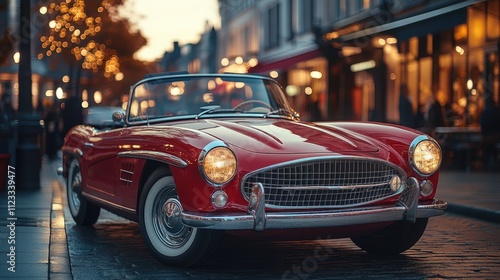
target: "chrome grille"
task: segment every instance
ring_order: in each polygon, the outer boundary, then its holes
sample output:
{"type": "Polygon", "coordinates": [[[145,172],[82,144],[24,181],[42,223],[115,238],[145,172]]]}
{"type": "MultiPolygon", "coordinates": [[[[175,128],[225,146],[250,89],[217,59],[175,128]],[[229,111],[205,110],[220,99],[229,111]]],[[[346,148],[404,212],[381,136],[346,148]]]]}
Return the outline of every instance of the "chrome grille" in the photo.
{"type": "Polygon", "coordinates": [[[402,182],[406,182],[406,177],[401,168],[388,162],[379,160],[354,157],[330,157],[326,158],[313,158],[289,162],[269,167],[247,174],[244,178],[242,184],[242,192],[248,201],[253,183],[261,183],[264,188],[266,206],[273,208],[337,208],[357,206],[385,199],[400,193],[403,188],[395,192],[391,190],[390,181],[395,175],[400,176],[402,182]]]}

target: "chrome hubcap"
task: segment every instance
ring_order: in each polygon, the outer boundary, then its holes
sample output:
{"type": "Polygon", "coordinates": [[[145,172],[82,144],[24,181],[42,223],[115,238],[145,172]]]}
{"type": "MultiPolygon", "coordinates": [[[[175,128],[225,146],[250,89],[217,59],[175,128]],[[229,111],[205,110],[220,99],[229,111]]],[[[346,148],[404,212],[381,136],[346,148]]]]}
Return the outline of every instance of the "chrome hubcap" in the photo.
{"type": "Polygon", "coordinates": [[[77,172],[74,176],[72,181],[70,191],[71,201],[76,211],[78,211],[80,207],[80,201],[81,187],[82,181],[80,172],[77,172]]]}
{"type": "Polygon", "coordinates": [[[192,233],[192,228],[185,226],[182,222],[180,215],[182,211],[182,206],[177,198],[172,198],[177,194],[172,190],[167,189],[159,193],[154,202],[153,209],[153,226],[156,234],[163,244],[169,247],[176,248],[182,247],[189,239],[192,233]]]}

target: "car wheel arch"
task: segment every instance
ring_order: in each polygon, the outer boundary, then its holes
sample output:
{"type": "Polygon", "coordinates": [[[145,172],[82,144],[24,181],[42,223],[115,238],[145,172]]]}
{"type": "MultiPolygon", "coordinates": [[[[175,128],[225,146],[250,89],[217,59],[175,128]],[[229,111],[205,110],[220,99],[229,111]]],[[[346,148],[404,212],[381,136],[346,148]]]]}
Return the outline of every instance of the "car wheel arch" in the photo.
{"type": "Polygon", "coordinates": [[[141,177],[138,186],[137,191],[136,204],[136,208],[138,211],[140,203],[141,195],[141,194],[146,182],[153,172],[159,168],[163,167],[167,168],[170,175],[173,173],[170,171],[170,167],[169,165],[159,161],[153,160],[146,160],[146,163],[145,163],[141,172],[141,177]]]}

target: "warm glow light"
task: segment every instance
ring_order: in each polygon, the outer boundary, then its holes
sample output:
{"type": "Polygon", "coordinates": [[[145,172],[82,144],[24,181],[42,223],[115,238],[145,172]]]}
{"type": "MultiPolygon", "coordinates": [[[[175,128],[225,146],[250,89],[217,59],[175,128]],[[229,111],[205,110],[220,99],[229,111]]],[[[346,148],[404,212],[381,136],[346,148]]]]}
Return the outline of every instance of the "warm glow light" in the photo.
{"type": "Polygon", "coordinates": [[[54,93],[54,91],[52,90],[48,90],[45,92],[45,96],[48,97],[52,97],[54,93]]]}
{"type": "Polygon", "coordinates": [[[56,27],[56,21],[55,20],[51,20],[49,23],[49,27],[52,29],[56,27]]]}
{"type": "Polygon", "coordinates": [[[393,37],[390,37],[386,39],[386,43],[389,44],[395,44],[397,43],[397,39],[393,37]]]}
{"type": "Polygon", "coordinates": [[[251,58],[248,62],[248,63],[250,67],[254,67],[258,65],[258,59],[256,58],[251,58]]]}
{"type": "Polygon", "coordinates": [[[171,87],[170,94],[173,96],[178,96],[182,93],[180,93],[180,89],[177,87],[173,87],[172,89],[171,87]]]}
{"type": "Polygon", "coordinates": [[[64,93],[61,87],[58,87],[56,90],[56,96],[58,99],[62,99],[64,95],[64,93]]]}
{"type": "Polygon", "coordinates": [[[368,61],[362,62],[354,64],[351,65],[350,68],[352,72],[357,72],[373,68],[376,66],[376,62],[374,60],[370,60],[368,61]]]}
{"type": "Polygon", "coordinates": [[[88,92],[86,89],[82,91],[82,100],[87,101],[88,99],[88,92]]]}
{"type": "Polygon", "coordinates": [[[13,59],[16,64],[18,64],[20,60],[20,52],[16,52],[15,54],[14,52],[13,59]]]}
{"type": "Polygon", "coordinates": [[[312,93],[312,88],[310,87],[306,87],[305,90],[305,94],[307,95],[311,95],[312,93]]]}
{"type": "Polygon", "coordinates": [[[88,108],[89,104],[88,105],[88,101],[82,101],[81,105],[83,109],[84,107],[84,109],[88,108]]]}
{"type": "Polygon", "coordinates": [[[467,82],[467,89],[470,90],[473,88],[473,82],[470,78],[467,82]]]}
{"type": "Polygon", "coordinates": [[[100,91],[95,91],[94,94],[94,100],[96,104],[100,104],[102,100],[102,95],[100,91]]]}
{"type": "Polygon", "coordinates": [[[211,81],[208,81],[207,87],[209,90],[213,90],[216,86],[216,84],[214,80],[209,80],[211,81]]]}
{"type": "Polygon", "coordinates": [[[293,85],[289,85],[287,86],[286,87],[286,92],[288,96],[293,96],[297,95],[298,91],[297,86],[293,85]]]}
{"type": "Polygon", "coordinates": [[[465,51],[462,47],[458,46],[455,47],[456,52],[460,54],[460,55],[464,55],[465,51]]]}
{"type": "Polygon", "coordinates": [[[47,7],[45,6],[41,6],[39,10],[40,14],[45,15],[47,12],[47,7]]]}
{"type": "Polygon", "coordinates": [[[238,64],[242,64],[243,62],[243,58],[241,57],[236,57],[235,59],[235,63],[238,64]]]}
{"type": "Polygon", "coordinates": [[[228,66],[229,64],[229,59],[227,58],[222,58],[221,61],[221,65],[224,66],[228,66]]]}
{"type": "Polygon", "coordinates": [[[269,73],[270,77],[275,78],[277,78],[279,76],[278,72],[273,70],[274,71],[272,71],[269,73]]]}
{"type": "Polygon", "coordinates": [[[70,81],[70,77],[67,75],[66,75],[62,77],[62,81],[65,83],[68,83],[70,81]]]}
{"type": "Polygon", "coordinates": [[[319,71],[311,71],[310,74],[311,78],[317,79],[321,79],[322,77],[322,73],[319,71]]]}
{"type": "Polygon", "coordinates": [[[120,81],[123,80],[124,76],[125,75],[121,72],[120,72],[115,75],[115,79],[116,81],[120,81]]]}

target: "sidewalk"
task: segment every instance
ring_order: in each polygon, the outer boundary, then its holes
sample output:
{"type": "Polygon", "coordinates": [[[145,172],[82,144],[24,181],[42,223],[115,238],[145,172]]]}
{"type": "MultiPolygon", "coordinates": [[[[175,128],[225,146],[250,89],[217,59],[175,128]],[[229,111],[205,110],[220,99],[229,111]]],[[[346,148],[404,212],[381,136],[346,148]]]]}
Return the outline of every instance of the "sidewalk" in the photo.
{"type": "MultiPolygon", "coordinates": [[[[6,192],[0,193],[0,279],[72,279],[69,254],[67,245],[65,228],[64,211],[65,200],[63,187],[55,169],[60,166],[60,161],[50,162],[44,160],[42,164],[41,177],[41,187],[39,191],[24,192],[16,191],[15,196],[15,216],[9,217],[8,210],[8,197],[6,192]],[[9,268],[15,266],[15,272],[10,272],[9,268]],[[15,240],[15,244],[9,244],[9,240],[15,240]],[[11,250],[11,245],[15,245],[15,249],[11,250]],[[16,226],[10,227],[12,221],[16,226]]],[[[500,173],[474,173],[458,172],[445,170],[441,172],[439,186],[436,197],[448,202],[448,212],[500,223],[500,173]]]]}
{"type": "Polygon", "coordinates": [[[500,223],[500,172],[464,172],[443,170],[440,174],[439,184],[436,196],[439,199],[448,202],[448,212],[488,221],[500,223]]]}
{"type": "Polygon", "coordinates": [[[14,197],[9,197],[7,192],[0,192],[0,279],[72,279],[68,250],[66,239],[65,224],[63,213],[64,200],[55,167],[58,162],[53,165],[44,159],[40,176],[41,189],[37,191],[22,191],[17,188],[14,197]],[[15,208],[8,209],[9,201],[15,200],[15,208]],[[11,216],[9,210],[14,211],[11,216]]]}

